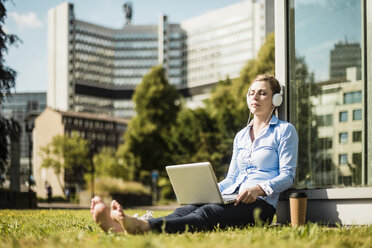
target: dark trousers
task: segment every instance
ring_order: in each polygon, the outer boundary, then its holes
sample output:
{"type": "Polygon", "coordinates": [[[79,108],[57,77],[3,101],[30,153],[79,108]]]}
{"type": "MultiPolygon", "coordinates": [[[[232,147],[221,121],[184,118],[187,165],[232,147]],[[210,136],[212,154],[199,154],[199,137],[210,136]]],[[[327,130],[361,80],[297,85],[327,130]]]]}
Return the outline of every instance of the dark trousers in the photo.
{"type": "Polygon", "coordinates": [[[222,204],[190,205],[189,205],[178,208],[171,214],[167,216],[148,220],[152,229],[160,232],[164,231],[167,233],[175,233],[188,231],[192,232],[199,231],[208,231],[213,230],[217,227],[223,229],[227,227],[244,227],[255,223],[255,209],[260,209],[259,216],[260,221],[271,223],[276,210],[274,207],[258,197],[256,202],[249,204],[240,203],[235,207],[233,203],[224,205],[222,204]]]}

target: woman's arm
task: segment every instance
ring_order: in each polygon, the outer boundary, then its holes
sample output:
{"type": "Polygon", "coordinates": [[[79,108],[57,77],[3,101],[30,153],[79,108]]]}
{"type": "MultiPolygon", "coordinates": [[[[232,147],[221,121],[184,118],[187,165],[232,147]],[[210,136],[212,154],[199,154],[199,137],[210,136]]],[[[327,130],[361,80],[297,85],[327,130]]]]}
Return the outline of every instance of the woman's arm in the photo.
{"type": "Polygon", "coordinates": [[[291,187],[294,181],[296,169],[298,149],[298,138],[297,133],[294,126],[289,123],[283,131],[278,148],[279,164],[279,175],[276,177],[268,180],[264,182],[258,184],[265,193],[268,196],[274,193],[282,192],[287,189],[291,187]]]}

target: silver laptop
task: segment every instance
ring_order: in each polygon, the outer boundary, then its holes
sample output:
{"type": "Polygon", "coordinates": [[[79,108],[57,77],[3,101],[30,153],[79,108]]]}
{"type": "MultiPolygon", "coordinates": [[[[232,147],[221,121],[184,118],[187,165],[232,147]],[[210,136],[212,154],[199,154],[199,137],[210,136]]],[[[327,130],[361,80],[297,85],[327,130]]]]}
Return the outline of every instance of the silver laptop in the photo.
{"type": "Polygon", "coordinates": [[[214,173],[211,164],[208,162],[199,162],[201,163],[184,164],[178,165],[166,166],[166,170],[178,201],[180,205],[191,204],[204,204],[208,203],[227,204],[235,201],[237,195],[222,195],[218,187],[215,174],[214,173]]]}

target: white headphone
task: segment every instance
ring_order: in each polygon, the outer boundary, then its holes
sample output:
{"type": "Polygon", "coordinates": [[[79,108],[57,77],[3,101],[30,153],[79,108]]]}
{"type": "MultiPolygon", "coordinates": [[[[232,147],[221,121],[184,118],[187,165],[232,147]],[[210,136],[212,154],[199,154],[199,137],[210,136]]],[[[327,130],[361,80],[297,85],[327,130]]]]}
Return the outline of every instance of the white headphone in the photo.
{"type": "MultiPolygon", "coordinates": [[[[275,106],[273,107],[278,107],[282,104],[283,96],[283,89],[281,85],[280,86],[280,91],[279,93],[275,93],[272,98],[272,104],[275,106]]],[[[249,95],[251,88],[251,86],[248,90],[247,97],[247,102],[248,108],[250,108],[250,104],[249,95]]]]}

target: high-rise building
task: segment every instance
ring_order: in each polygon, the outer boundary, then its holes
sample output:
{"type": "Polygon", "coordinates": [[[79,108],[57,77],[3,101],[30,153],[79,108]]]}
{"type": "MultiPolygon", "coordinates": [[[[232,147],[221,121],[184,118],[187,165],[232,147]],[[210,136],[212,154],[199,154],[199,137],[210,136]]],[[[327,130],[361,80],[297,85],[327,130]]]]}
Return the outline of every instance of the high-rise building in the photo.
{"type": "Polygon", "coordinates": [[[142,78],[154,65],[161,64],[165,67],[169,82],[177,87],[188,99],[188,106],[197,106],[203,98],[207,97],[212,88],[219,80],[238,77],[240,71],[247,61],[254,58],[265,39],[266,34],[274,31],[274,0],[243,0],[241,2],[194,17],[179,24],[172,24],[168,22],[167,16],[160,16],[158,25],[135,25],[128,19],[122,29],[113,29],[78,20],[75,15],[73,4],[64,3],[50,10],[48,14],[48,106],[64,111],[71,111],[103,113],[118,117],[130,117],[134,115],[134,107],[131,99],[135,86],[141,82],[142,78]]]}
{"type": "Polygon", "coordinates": [[[1,106],[1,115],[8,119],[12,118],[17,121],[20,125],[21,129],[20,144],[20,184],[25,185],[28,179],[29,171],[30,141],[25,126],[25,119],[31,114],[36,115],[42,112],[46,107],[46,92],[36,92],[34,93],[16,93],[11,95],[1,106]]]}
{"type": "Polygon", "coordinates": [[[193,87],[213,83],[225,78],[227,74],[232,78],[238,77],[240,71],[249,59],[253,59],[264,42],[267,32],[274,32],[273,19],[266,20],[265,18],[268,14],[267,1],[243,1],[220,9],[211,11],[182,22],[181,27],[185,30],[187,37],[187,81],[189,87],[193,87]]]}
{"type": "Polygon", "coordinates": [[[333,49],[330,52],[330,79],[342,80],[346,80],[346,69],[350,67],[357,67],[357,79],[361,79],[361,47],[359,43],[351,43],[346,41],[344,42],[339,42],[335,44],[333,49]]]}
{"type": "Polygon", "coordinates": [[[185,84],[181,66],[183,58],[182,49],[184,41],[184,33],[180,28],[180,24],[170,24],[166,16],[160,16],[158,25],[126,25],[121,29],[112,29],[82,21],[75,18],[73,5],[66,2],[49,11],[48,16],[48,93],[47,102],[50,107],[64,111],[69,111],[103,113],[119,117],[133,116],[133,106],[131,99],[135,86],[141,82],[143,76],[155,65],[162,64],[166,69],[170,83],[176,85],[185,84]]]}
{"type": "Polygon", "coordinates": [[[188,101],[188,105],[192,107],[201,105],[201,100],[208,98],[211,88],[220,80],[224,80],[227,76],[231,79],[239,77],[239,73],[248,60],[255,58],[258,51],[264,42],[267,34],[274,31],[274,0],[262,0],[258,1],[246,0],[215,10],[206,13],[181,22],[181,27],[186,33],[186,65],[187,84],[190,94],[188,101]]]}
{"type": "Polygon", "coordinates": [[[317,185],[327,185],[342,184],[346,186],[361,184],[363,178],[361,161],[363,123],[362,122],[362,87],[361,80],[357,79],[356,67],[347,68],[346,80],[342,82],[328,81],[319,83],[320,91],[319,97],[314,100],[314,107],[313,112],[317,117],[318,140],[319,144],[317,155],[320,161],[313,167],[314,183],[317,185]]]}

